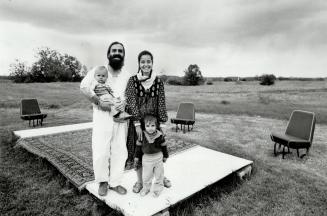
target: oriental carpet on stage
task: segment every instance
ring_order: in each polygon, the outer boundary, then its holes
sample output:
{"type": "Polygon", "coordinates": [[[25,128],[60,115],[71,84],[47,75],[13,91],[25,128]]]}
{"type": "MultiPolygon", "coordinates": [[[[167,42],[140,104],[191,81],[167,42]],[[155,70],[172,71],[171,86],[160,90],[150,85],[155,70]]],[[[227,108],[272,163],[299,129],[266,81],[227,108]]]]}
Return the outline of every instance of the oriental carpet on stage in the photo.
{"type": "MultiPolygon", "coordinates": [[[[83,129],[85,130],[74,131],[49,135],[27,138],[18,139],[17,145],[21,146],[30,152],[48,160],[52,164],[71,182],[80,189],[84,188],[86,183],[94,179],[93,175],[92,162],[91,142],[92,130],[90,129],[83,129]]],[[[186,141],[177,140],[167,137],[166,140],[168,147],[169,153],[173,154],[193,146],[195,145],[186,141]]]]}

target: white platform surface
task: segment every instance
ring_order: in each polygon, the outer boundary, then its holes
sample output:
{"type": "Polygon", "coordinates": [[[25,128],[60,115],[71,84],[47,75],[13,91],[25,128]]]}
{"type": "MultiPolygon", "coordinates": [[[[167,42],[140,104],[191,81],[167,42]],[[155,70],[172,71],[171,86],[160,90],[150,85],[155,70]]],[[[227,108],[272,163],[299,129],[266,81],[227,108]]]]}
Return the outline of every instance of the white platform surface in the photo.
{"type": "Polygon", "coordinates": [[[103,200],[108,206],[121,212],[125,215],[132,216],[146,216],[155,214],[184,199],[204,188],[214,183],[232,173],[254,162],[237,157],[198,146],[194,147],[177,154],[171,156],[165,164],[165,175],[172,183],[172,187],[164,190],[158,198],[153,198],[150,192],[147,196],[143,197],[132,192],[132,188],[136,180],[136,173],[132,170],[125,172],[122,182],[122,185],[127,189],[128,193],[125,195],[120,195],[113,191],[109,191],[106,197],[100,197],[97,192],[98,190],[98,184],[93,182],[87,184],[86,189],[91,193],[101,200],[103,200]]]}
{"type": "Polygon", "coordinates": [[[87,122],[89,123],[84,123],[67,125],[51,127],[39,128],[30,129],[17,131],[13,131],[15,132],[13,133],[21,138],[25,138],[38,136],[59,133],[72,131],[85,129],[92,128],[92,122],[87,122]]]}

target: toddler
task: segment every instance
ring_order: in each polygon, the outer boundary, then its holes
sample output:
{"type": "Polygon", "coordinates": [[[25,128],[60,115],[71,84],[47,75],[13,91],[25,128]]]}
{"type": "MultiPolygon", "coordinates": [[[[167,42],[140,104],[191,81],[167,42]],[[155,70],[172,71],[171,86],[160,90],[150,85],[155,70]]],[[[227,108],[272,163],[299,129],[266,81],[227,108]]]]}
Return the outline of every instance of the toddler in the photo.
{"type": "MultiPolygon", "coordinates": [[[[117,102],[121,100],[120,97],[114,97],[113,92],[109,85],[105,84],[108,78],[108,71],[106,67],[104,66],[99,66],[95,68],[94,78],[97,81],[95,85],[92,89],[96,95],[100,98],[101,101],[110,102],[112,103],[117,102]]],[[[128,113],[119,111],[115,109],[112,109],[111,112],[113,113],[113,117],[117,119],[127,119],[131,117],[128,113]]]]}
{"type": "Polygon", "coordinates": [[[144,121],[145,131],[143,131],[143,141],[137,141],[136,147],[134,163],[136,170],[140,166],[142,158],[142,169],[143,187],[140,193],[141,197],[146,195],[150,192],[153,176],[155,180],[153,187],[153,196],[158,197],[162,191],[164,186],[163,184],[164,178],[164,171],[163,162],[166,162],[167,158],[169,157],[164,137],[161,131],[157,130],[157,119],[153,116],[149,115],[144,117],[144,121]]]}

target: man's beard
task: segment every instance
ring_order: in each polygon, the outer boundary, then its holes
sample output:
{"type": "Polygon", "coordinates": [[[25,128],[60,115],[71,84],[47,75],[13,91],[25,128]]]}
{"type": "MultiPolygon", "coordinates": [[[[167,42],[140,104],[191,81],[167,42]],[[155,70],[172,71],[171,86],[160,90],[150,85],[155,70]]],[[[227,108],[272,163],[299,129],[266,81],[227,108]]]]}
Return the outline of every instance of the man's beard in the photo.
{"type": "Polygon", "coordinates": [[[108,59],[109,60],[109,64],[114,70],[118,70],[122,68],[124,64],[124,57],[123,57],[120,55],[110,55],[108,59]]]}

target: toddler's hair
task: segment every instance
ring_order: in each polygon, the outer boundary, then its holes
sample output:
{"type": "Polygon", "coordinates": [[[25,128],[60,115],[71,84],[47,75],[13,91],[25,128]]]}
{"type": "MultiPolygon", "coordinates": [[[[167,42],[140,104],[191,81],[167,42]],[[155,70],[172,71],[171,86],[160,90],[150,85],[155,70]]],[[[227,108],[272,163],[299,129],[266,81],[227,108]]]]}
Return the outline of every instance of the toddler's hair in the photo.
{"type": "Polygon", "coordinates": [[[157,124],[157,118],[154,116],[150,115],[146,115],[144,118],[144,122],[145,124],[149,122],[152,123],[153,123],[153,122],[157,124]]]}
{"type": "Polygon", "coordinates": [[[104,66],[97,66],[95,69],[95,75],[96,73],[102,71],[100,72],[104,72],[108,73],[108,71],[106,67],[104,66]]]}

